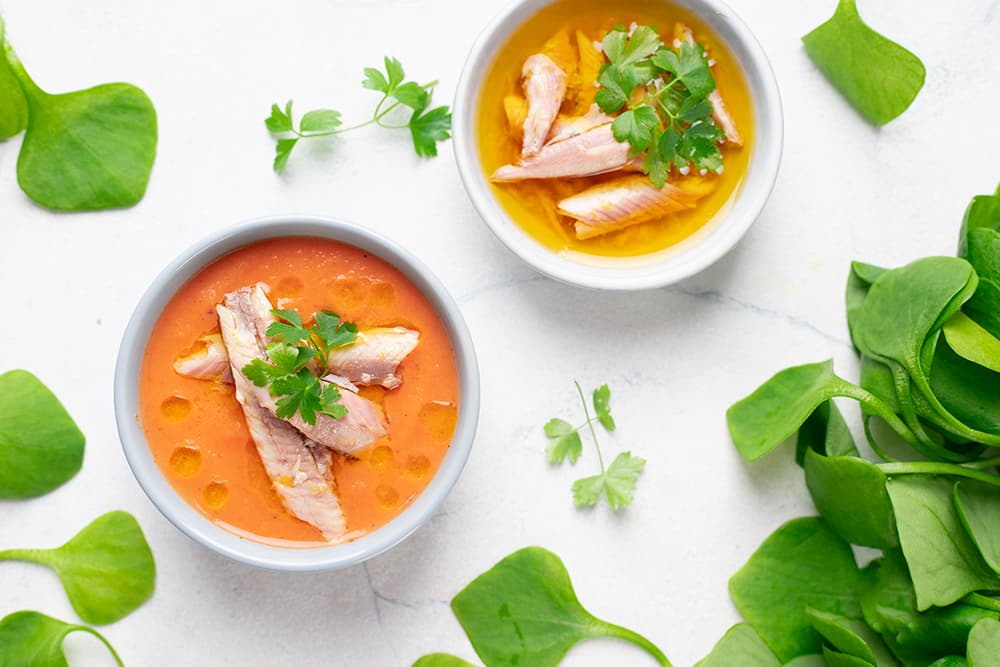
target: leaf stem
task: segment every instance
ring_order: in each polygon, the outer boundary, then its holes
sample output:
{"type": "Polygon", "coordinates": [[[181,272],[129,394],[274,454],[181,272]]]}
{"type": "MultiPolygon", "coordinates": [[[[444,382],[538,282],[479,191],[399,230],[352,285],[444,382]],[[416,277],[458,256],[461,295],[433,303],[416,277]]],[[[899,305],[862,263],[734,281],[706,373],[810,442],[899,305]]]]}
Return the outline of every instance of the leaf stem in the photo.
{"type": "Polygon", "coordinates": [[[589,427],[598,457],[602,476],[605,472],[605,467],[602,456],[596,433],[596,431],[593,426],[593,419],[591,418],[585,397],[581,387],[578,381],[574,380],[574,382],[581,400],[587,420],[586,424],[589,427]]]}
{"type": "Polygon", "coordinates": [[[895,475],[921,474],[954,476],[967,478],[985,483],[994,486],[1000,487],[1000,476],[958,464],[932,461],[914,461],[912,462],[895,462],[875,464],[881,471],[890,476],[895,475]]]}
{"type": "Polygon", "coordinates": [[[35,549],[9,549],[0,551],[0,561],[45,562],[44,554],[49,550],[35,549]]]}
{"type": "Polygon", "coordinates": [[[663,652],[654,644],[650,640],[635,632],[624,627],[608,623],[603,623],[603,628],[609,636],[624,640],[640,647],[657,660],[662,667],[672,667],[671,663],[663,652]]]}
{"type": "Polygon", "coordinates": [[[993,467],[1000,465],[1000,456],[995,457],[970,461],[963,464],[966,467],[977,469],[983,469],[993,467]]]}
{"type": "Polygon", "coordinates": [[[994,611],[1000,612],[1000,600],[984,595],[977,593],[970,593],[960,599],[960,602],[966,604],[994,611]]]}
{"type": "Polygon", "coordinates": [[[124,667],[124,664],[115,649],[103,635],[92,628],[85,626],[74,626],[74,629],[90,633],[103,643],[112,655],[119,667],[124,667]]]}

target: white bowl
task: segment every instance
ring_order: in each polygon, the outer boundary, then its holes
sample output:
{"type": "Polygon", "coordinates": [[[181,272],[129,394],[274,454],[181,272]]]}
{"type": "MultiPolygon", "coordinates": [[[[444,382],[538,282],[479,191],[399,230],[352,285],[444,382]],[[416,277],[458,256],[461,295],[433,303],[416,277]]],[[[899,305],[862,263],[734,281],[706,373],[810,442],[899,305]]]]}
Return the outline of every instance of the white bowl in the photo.
{"type": "Polygon", "coordinates": [[[478,367],[471,337],[458,307],[441,282],[419,260],[399,246],[369,230],[344,222],[316,217],[295,216],[261,219],[232,228],[196,243],[162,271],[141,298],[127,326],[119,352],[115,374],[114,399],[117,426],[124,453],[140,486],[165,517],[186,535],[211,550],[240,562],[276,570],[295,571],[334,570],[363,562],[397,545],[431,517],[458,479],[473,444],[478,419],[480,391],[478,367]],[[232,251],[259,240],[290,236],[316,236],[340,241],[372,253],[397,268],[425,296],[444,325],[454,350],[459,382],[459,413],[451,445],[433,479],[409,507],[387,524],[349,543],[315,548],[281,548],[243,538],[218,526],[183,500],[164,477],[153,458],[139,420],[138,390],[140,370],[148,338],[161,312],[179,288],[211,262],[232,251]]]}
{"type": "Polygon", "coordinates": [[[768,60],[758,41],[739,17],[720,0],[664,0],[667,4],[684,8],[701,18],[728,46],[742,69],[750,91],[755,121],[755,139],[744,179],[730,203],[690,237],[664,251],[628,258],[609,258],[571,253],[556,253],[532,238],[502,207],[493,195],[480,161],[476,137],[477,113],[484,73],[489,70],[499,50],[518,27],[553,0],[517,0],[486,27],[473,46],[458,84],[453,109],[453,139],[458,168],[466,189],[476,209],[495,235],[520,258],[543,274],[569,284],[609,290],[639,290],[671,284],[701,271],[721,257],[735,245],[758,217],[775,183],[780,161],[783,137],[782,109],[777,84],[768,60]]]}

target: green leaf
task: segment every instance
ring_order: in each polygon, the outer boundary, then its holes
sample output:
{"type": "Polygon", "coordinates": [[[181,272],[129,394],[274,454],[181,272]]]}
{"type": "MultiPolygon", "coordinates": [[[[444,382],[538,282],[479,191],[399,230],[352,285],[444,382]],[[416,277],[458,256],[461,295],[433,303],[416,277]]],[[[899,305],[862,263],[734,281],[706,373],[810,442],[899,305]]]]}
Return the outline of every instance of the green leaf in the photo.
{"type": "Polygon", "coordinates": [[[582,452],[582,443],[579,433],[570,423],[555,417],[544,425],[545,435],[551,439],[546,449],[546,453],[550,463],[561,463],[568,457],[571,463],[575,463],[582,452]]]}
{"type": "Polygon", "coordinates": [[[968,648],[968,658],[970,667],[1000,667],[1000,622],[994,619],[983,619],[975,625],[969,635],[968,648]]]}
{"type": "Polygon", "coordinates": [[[20,85],[17,80],[6,59],[2,57],[4,49],[4,23],[0,17],[0,142],[18,134],[25,129],[28,118],[28,107],[20,85]]]}
{"type": "Polygon", "coordinates": [[[391,96],[404,105],[419,112],[424,110],[427,106],[429,102],[430,96],[426,89],[415,82],[408,82],[399,86],[391,92],[391,96]]]}
{"type": "Polygon", "coordinates": [[[393,90],[404,81],[405,75],[404,68],[397,59],[385,55],[384,62],[386,70],[389,90],[393,90]]]}
{"type": "Polygon", "coordinates": [[[291,153],[298,141],[298,138],[289,138],[287,139],[279,139],[276,143],[276,154],[273,163],[273,170],[278,173],[282,173],[286,167],[289,158],[291,153]]]}
{"type": "Polygon", "coordinates": [[[900,115],[909,107],[924,83],[925,69],[919,58],[906,49],[869,28],[860,18],[854,0],[840,0],[836,12],[831,19],[802,38],[806,52],[822,72],[856,110],[870,122],[877,125],[885,124],[900,115]]]}
{"type": "Polygon", "coordinates": [[[745,565],[730,579],[729,588],[735,606],[781,661],[787,661],[798,655],[818,652],[822,645],[821,636],[815,631],[807,614],[807,607],[849,618],[860,618],[860,609],[857,599],[860,590],[861,580],[850,546],[840,538],[818,517],[804,517],[787,522],[766,539],[745,565]]]}
{"type": "Polygon", "coordinates": [[[241,372],[257,386],[262,387],[266,386],[273,380],[286,374],[286,373],[272,364],[268,363],[262,359],[256,359],[242,367],[241,372]]]}
{"type": "Polygon", "coordinates": [[[669,174],[670,166],[670,158],[664,159],[659,148],[662,142],[663,134],[658,127],[653,129],[650,149],[646,153],[643,159],[642,169],[644,173],[648,175],[654,186],[658,188],[662,188],[666,182],[669,174]]]}
{"type": "Polygon", "coordinates": [[[598,76],[598,82],[601,86],[595,94],[595,101],[604,113],[615,113],[625,106],[629,99],[632,92],[638,84],[638,74],[634,68],[609,65],[602,68],[598,76]]]}
{"type": "Polygon", "coordinates": [[[623,59],[626,45],[628,41],[628,34],[623,30],[612,30],[606,35],[602,41],[602,50],[612,64],[620,63],[623,59]]]}
{"type": "Polygon", "coordinates": [[[851,456],[859,456],[853,437],[838,407],[831,399],[818,406],[800,427],[796,442],[796,463],[804,466],[806,453],[811,450],[823,455],[832,457],[851,456]]]}
{"type": "MultiPolygon", "coordinates": [[[[280,133],[292,131],[292,121],[289,115],[284,112],[277,104],[272,104],[271,110],[271,114],[265,121],[267,129],[272,133],[280,133]]],[[[290,99],[287,104],[289,110],[291,106],[290,99]]]]}
{"type": "Polygon", "coordinates": [[[300,132],[308,134],[329,133],[342,124],[340,112],[330,109],[319,109],[306,112],[300,121],[300,132]]]}
{"type": "Polygon", "coordinates": [[[942,330],[946,340],[953,351],[964,358],[988,369],[1000,373],[1000,340],[965,314],[959,311],[943,324],[942,330]]]}
{"type": "Polygon", "coordinates": [[[26,667],[69,667],[62,649],[63,641],[69,633],[80,631],[93,635],[107,647],[119,667],[124,667],[122,661],[108,641],[96,631],[89,627],[69,624],[35,611],[21,611],[12,613],[0,620],[0,665],[26,667]]]}
{"type": "Polygon", "coordinates": [[[674,73],[689,91],[693,99],[698,100],[703,99],[715,89],[716,83],[704,54],[703,48],[698,44],[685,41],[680,45],[677,69],[674,73]]]}
{"type": "Polygon", "coordinates": [[[414,663],[412,667],[475,667],[475,665],[453,655],[442,653],[435,653],[423,656],[414,663]]]}
{"type": "Polygon", "coordinates": [[[364,88],[384,93],[388,93],[390,86],[388,81],[381,71],[375,68],[367,67],[363,70],[366,77],[361,84],[364,88]]]}
{"type": "Polygon", "coordinates": [[[637,480],[647,464],[644,458],[632,456],[630,452],[622,452],[615,459],[608,468],[605,474],[605,494],[612,509],[616,511],[632,503],[637,480]]]}
{"type": "Polygon", "coordinates": [[[607,384],[604,384],[593,391],[592,400],[596,415],[598,420],[606,430],[614,432],[616,426],[614,420],[610,412],[610,404],[611,392],[607,384]]]}
{"type": "Polygon", "coordinates": [[[844,617],[840,615],[809,608],[807,613],[815,629],[834,647],[842,653],[878,667],[897,667],[898,664],[877,632],[873,631],[862,619],[844,617]]]}
{"type": "Polygon", "coordinates": [[[419,116],[416,112],[408,123],[410,129],[415,150],[418,156],[425,157],[432,157],[437,155],[437,142],[444,141],[451,137],[450,132],[452,119],[451,114],[447,106],[441,106],[425,112],[419,116]]]}
{"type": "Polygon", "coordinates": [[[732,667],[736,665],[743,667],[781,667],[781,663],[752,627],[744,622],[730,628],[715,646],[710,654],[695,664],[695,667],[732,667]]]}
{"type": "Polygon", "coordinates": [[[951,604],[968,593],[980,590],[1000,590],[1000,577],[990,569],[962,525],[953,502],[953,483],[947,479],[916,476],[903,476],[889,480],[887,486],[894,510],[900,542],[914,586],[918,610],[922,611],[932,606],[942,607],[951,604]]]}
{"type": "MultiPolygon", "coordinates": [[[[270,373],[270,380],[286,375],[296,373],[317,354],[316,350],[306,347],[299,347],[280,342],[267,345],[266,351],[268,357],[272,362],[276,370],[263,372],[270,373]]],[[[251,367],[260,359],[250,363],[251,367]]]]}
{"type": "Polygon", "coordinates": [[[336,419],[341,419],[346,416],[348,412],[346,407],[339,403],[341,396],[339,389],[335,384],[326,384],[322,389],[320,396],[321,409],[317,411],[336,419]]]}
{"type": "Polygon", "coordinates": [[[990,195],[979,195],[973,199],[965,213],[959,239],[959,256],[966,258],[972,265],[981,279],[976,292],[965,306],[966,313],[996,337],[1000,338],[1000,187],[996,194],[990,195]]]}
{"type": "Polygon", "coordinates": [[[142,90],[125,83],[105,84],[85,90],[59,95],[48,94],[22,80],[29,109],[29,120],[17,164],[18,181],[22,189],[35,202],[47,208],[66,211],[81,211],[133,206],[144,196],[155,156],[157,140],[157,118],[152,103],[142,90]]]}
{"type": "Polygon", "coordinates": [[[875,667],[873,664],[857,657],[836,651],[825,645],[822,650],[823,657],[826,663],[827,667],[875,667]]]}
{"type": "Polygon", "coordinates": [[[659,126],[659,118],[653,108],[644,105],[627,111],[617,117],[612,123],[612,129],[615,139],[620,142],[628,141],[636,154],[643,152],[648,148],[652,140],[652,129],[659,126]]]}
{"type": "Polygon", "coordinates": [[[828,667],[827,662],[821,654],[811,654],[807,655],[799,656],[785,663],[784,662],[784,667],[828,667]]]}
{"type": "Polygon", "coordinates": [[[854,261],[849,272],[845,295],[846,309],[848,325],[852,341],[857,349],[855,330],[863,302],[871,286],[886,269],[872,265],[854,261]]]}
{"type": "Polygon", "coordinates": [[[0,560],[17,560],[33,562],[49,567],[57,573],[76,612],[84,622],[100,625],[116,622],[127,616],[149,599],[153,593],[155,582],[155,564],[152,554],[139,525],[131,514],[121,511],[113,511],[99,517],[59,548],[47,550],[29,549],[15,549],[0,552],[0,560]]]}
{"type": "Polygon", "coordinates": [[[981,556],[993,571],[1000,574],[1000,489],[977,482],[966,480],[954,484],[954,501],[959,518],[978,549],[981,556]]]}
{"type": "Polygon", "coordinates": [[[349,322],[342,322],[338,315],[330,311],[321,311],[314,314],[315,325],[311,330],[320,340],[326,350],[349,345],[356,341],[358,329],[356,324],[349,322]]]}
{"type": "Polygon", "coordinates": [[[586,477],[575,481],[572,486],[573,499],[576,507],[589,507],[595,505],[600,499],[605,487],[605,474],[600,474],[593,476],[586,477]]]}
{"type": "Polygon", "coordinates": [[[301,318],[295,310],[286,310],[272,309],[272,313],[279,321],[272,322],[266,329],[266,335],[290,345],[309,340],[312,334],[309,330],[303,327],[301,318]]]}
{"type": "Polygon", "coordinates": [[[657,659],[660,664],[670,665],[663,653],[646,639],[627,629],[607,623],[593,616],[578,601],[566,568],[556,555],[539,547],[527,547],[511,554],[474,580],[451,601],[452,609],[481,660],[489,667],[553,667],[559,664],[569,649],[581,640],[599,637],[615,637],[635,644],[657,659]]]}
{"type": "Polygon", "coordinates": [[[0,499],[20,499],[41,496],[59,487],[73,477],[81,469],[85,439],[68,413],[56,397],[31,372],[15,370],[0,375],[0,499]]]}
{"type": "Polygon", "coordinates": [[[622,49],[620,57],[614,58],[609,57],[615,64],[624,65],[636,64],[654,54],[661,45],[661,41],[658,33],[652,26],[644,25],[636,27],[622,49]]]}
{"type": "Polygon", "coordinates": [[[848,456],[826,457],[810,449],[805,455],[805,481],[816,508],[830,527],[842,538],[849,543],[881,549],[895,548],[898,544],[898,540],[892,507],[886,488],[887,476],[874,465],[862,459],[848,456]]]}

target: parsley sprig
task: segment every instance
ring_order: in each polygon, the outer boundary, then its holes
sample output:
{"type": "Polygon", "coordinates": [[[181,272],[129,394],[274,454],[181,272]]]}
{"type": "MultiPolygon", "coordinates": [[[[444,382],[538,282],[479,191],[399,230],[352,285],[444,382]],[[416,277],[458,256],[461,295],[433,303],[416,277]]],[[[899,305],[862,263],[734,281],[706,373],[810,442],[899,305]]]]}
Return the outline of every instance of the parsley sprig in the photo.
{"type": "Polygon", "coordinates": [[[645,459],[633,455],[629,452],[622,452],[606,468],[593,423],[597,421],[609,432],[615,431],[616,425],[610,411],[611,392],[607,384],[603,385],[593,391],[592,398],[595,416],[591,417],[586,400],[579,382],[574,381],[584,410],[586,421],[577,427],[566,421],[558,418],[551,419],[544,426],[545,435],[550,439],[546,452],[549,462],[557,464],[568,460],[574,465],[582,453],[582,440],[579,431],[585,427],[589,428],[597,454],[601,470],[600,474],[579,479],[572,486],[574,503],[578,507],[594,506],[604,494],[612,510],[619,510],[632,502],[637,481],[646,464],[645,459]]]}
{"type": "Polygon", "coordinates": [[[278,319],[267,327],[266,333],[273,341],[265,348],[269,362],[258,358],[243,367],[242,373],[258,387],[268,386],[270,395],[279,398],[276,404],[276,416],[285,420],[299,412],[305,424],[316,425],[317,414],[325,414],[337,420],[347,415],[347,408],[339,403],[341,396],[338,386],[320,379],[326,372],[331,351],[354,342],[357,336],[357,327],[354,323],[344,322],[336,314],[329,311],[321,311],[314,314],[314,325],[305,328],[299,314],[293,310],[272,309],[272,314],[278,319]]]}
{"type": "Polygon", "coordinates": [[[616,140],[629,142],[633,156],[643,156],[643,170],[657,187],[663,186],[672,168],[683,169],[692,164],[698,169],[721,173],[723,158],[718,145],[725,133],[712,121],[713,106],[707,98],[717,86],[702,48],[698,43],[683,41],[677,50],[664,46],[656,29],[650,26],[639,26],[629,35],[624,26],[618,26],[606,35],[602,42],[603,51],[609,61],[600,70],[595,100],[603,112],[610,114],[621,112],[611,124],[616,140]]]}
{"type": "Polygon", "coordinates": [[[437,156],[437,143],[450,138],[451,114],[447,105],[429,109],[433,88],[438,84],[436,80],[426,84],[406,81],[403,67],[397,59],[386,56],[384,60],[385,72],[375,68],[365,68],[364,88],[383,93],[369,120],[343,128],[340,112],[332,109],[316,109],[303,114],[296,129],[292,111],[293,101],[289,100],[283,109],[277,104],[272,104],[271,115],[265,121],[267,129],[278,137],[273,168],[279,173],[284,170],[292,151],[300,140],[337,135],[374,124],[387,129],[410,129],[416,155],[423,157],[437,156]],[[384,120],[389,114],[402,107],[412,110],[407,123],[391,123],[384,120]]]}

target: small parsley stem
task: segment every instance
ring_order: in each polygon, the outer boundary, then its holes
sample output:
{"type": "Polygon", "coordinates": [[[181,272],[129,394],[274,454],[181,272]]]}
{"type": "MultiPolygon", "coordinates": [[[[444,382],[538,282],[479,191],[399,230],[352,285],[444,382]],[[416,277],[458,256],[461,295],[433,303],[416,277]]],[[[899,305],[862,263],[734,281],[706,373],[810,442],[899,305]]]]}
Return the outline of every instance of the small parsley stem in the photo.
{"type": "Polygon", "coordinates": [[[585,424],[589,427],[598,457],[602,476],[605,472],[605,467],[602,456],[596,433],[596,431],[593,426],[593,420],[590,415],[585,396],[578,381],[574,380],[574,382],[581,400],[587,420],[585,424]]]}
{"type": "Polygon", "coordinates": [[[119,667],[125,667],[118,653],[105,637],[93,629],[86,626],[74,626],[75,629],[89,633],[98,639],[109,651],[119,667]]]}
{"type": "Polygon", "coordinates": [[[655,645],[652,642],[636,632],[620,626],[612,624],[604,624],[604,627],[610,636],[629,642],[641,648],[654,658],[663,667],[672,667],[671,663],[664,653],[655,645]]]}

